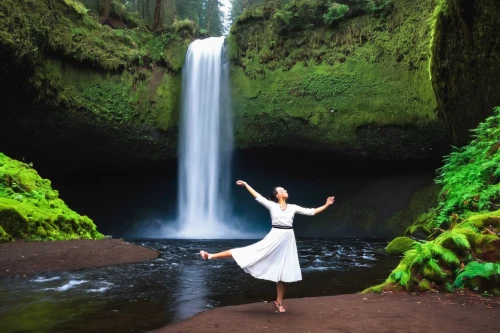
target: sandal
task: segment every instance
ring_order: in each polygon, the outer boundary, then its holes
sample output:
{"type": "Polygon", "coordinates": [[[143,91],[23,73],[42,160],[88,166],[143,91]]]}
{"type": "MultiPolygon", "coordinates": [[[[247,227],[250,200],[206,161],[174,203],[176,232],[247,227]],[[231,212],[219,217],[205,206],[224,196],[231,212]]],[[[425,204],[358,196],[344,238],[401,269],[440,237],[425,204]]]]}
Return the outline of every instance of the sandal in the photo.
{"type": "Polygon", "coordinates": [[[274,312],[284,313],[286,312],[285,308],[282,305],[282,304],[276,301],[273,302],[273,303],[275,307],[278,310],[274,312]]]}
{"type": "Polygon", "coordinates": [[[205,251],[200,251],[200,255],[204,260],[208,260],[209,258],[209,254],[205,251]]]}

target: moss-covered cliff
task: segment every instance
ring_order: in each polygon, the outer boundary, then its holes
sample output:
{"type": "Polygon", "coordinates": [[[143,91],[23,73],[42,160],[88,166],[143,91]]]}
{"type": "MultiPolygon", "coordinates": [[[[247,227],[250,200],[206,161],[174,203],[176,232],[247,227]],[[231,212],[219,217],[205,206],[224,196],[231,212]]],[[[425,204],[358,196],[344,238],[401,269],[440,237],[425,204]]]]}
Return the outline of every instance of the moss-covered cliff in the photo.
{"type": "MultiPolygon", "coordinates": [[[[444,125],[435,117],[436,103],[428,73],[430,26],[426,18],[435,8],[430,0],[411,1],[407,0],[382,1],[377,8],[356,7],[356,3],[369,3],[365,1],[346,1],[352,9],[339,23],[326,24],[323,15],[328,12],[326,0],[299,0],[276,12],[255,8],[245,12],[233,27],[229,40],[235,65],[231,72],[237,145],[242,148],[267,146],[290,147],[381,159],[410,159],[441,155],[448,140],[444,125]]],[[[83,163],[90,157],[102,163],[152,163],[176,156],[180,98],[180,73],[187,48],[197,29],[191,22],[178,22],[163,33],[153,34],[139,24],[134,29],[116,30],[98,24],[78,1],[70,0],[54,2],[5,0],[0,5],[0,59],[7,65],[1,68],[0,88],[5,94],[0,139],[10,144],[0,146],[1,150],[15,155],[28,152],[32,156],[42,149],[63,160],[61,151],[83,163]]]]}
{"type": "Polygon", "coordinates": [[[433,86],[440,106],[440,114],[450,128],[455,144],[462,145],[470,140],[470,130],[474,128],[488,116],[492,115],[492,108],[500,104],[500,35],[497,30],[500,25],[500,2],[496,0],[439,0],[435,16],[435,33],[432,51],[433,55],[431,65],[433,86]]]}
{"type": "Polygon", "coordinates": [[[42,179],[30,165],[11,159],[0,152],[0,243],[12,241],[17,238],[34,240],[47,239],[57,240],[68,239],[98,239],[104,237],[96,229],[95,224],[86,216],[82,216],[71,210],[59,197],[59,192],[51,188],[51,182],[46,179],[42,179]]]}
{"type": "Polygon", "coordinates": [[[436,116],[437,105],[429,74],[431,27],[428,20],[434,9],[434,2],[425,0],[400,0],[376,2],[387,6],[383,11],[368,10],[360,5],[364,1],[338,1],[351,7],[348,15],[336,25],[328,26],[324,21],[323,13],[327,13],[328,1],[297,0],[278,11],[267,10],[259,7],[246,11],[231,29],[232,56],[236,65],[231,72],[236,121],[236,137],[241,147],[277,145],[384,159],[408,159],[440,155],[448,138],[444,125],[436,116]]]}
{"type": "Polygon", "coordinates": [[[177,131],[180,96],[180,75],[185,53],[194,33],[195,26],[190,21],[178,22],[163,33],[153,34],[140,25],[133,29],[113,30],[107,26],[101,26],[78,1],[69,0],[53,2],[39,0],[23,1],[6,0],[0,3],[0,59],[4,64],[0,78],[0,88],[6,97],[3,102],[1,139],[5,142],[10,141],[9,145],[2,145],[1,150],[17,154],[21,152],[37,154],[32,148],[48,150],[48,154],[57,150],[84,163],[86,155],[113,161],[162,160],[175,156],[177,148],[177,131]]]}

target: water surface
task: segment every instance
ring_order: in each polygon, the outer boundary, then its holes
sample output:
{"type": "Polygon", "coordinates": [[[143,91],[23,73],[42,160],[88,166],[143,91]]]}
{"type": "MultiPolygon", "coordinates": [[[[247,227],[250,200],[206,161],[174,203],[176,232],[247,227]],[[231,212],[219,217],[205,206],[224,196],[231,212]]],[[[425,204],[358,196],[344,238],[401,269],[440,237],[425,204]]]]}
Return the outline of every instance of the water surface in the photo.
{"type": "MultiPolygon", "coordinates": [[[[161,257],[151,261],[89,269],[72,272],[54,272],[25,277],[18,276],[0,279],[0,320],[2,332],[145,332],[189,317],[195,314],[215,307],[256,302],[275,299],[275,283],[256,279],[247,274],[231,259],[206,262],[200,259],[198,253],[201,248],[213,252],[250,244],[256,240],[139,240],[135,243],[161,251],[161,257]]],[[[306,297],[355,293],[371,285],[382,282],[397,264],[399,258],[376,254],[375,250],[386,246],[387,241],[379,239],[336,238],[332,239],[298,239],[297,243],[304,281],[290,284],[287,289],[286,298],[306,297]]],[[[270,304],[263,304],[263,311],[272,311],[270,304]]]]}

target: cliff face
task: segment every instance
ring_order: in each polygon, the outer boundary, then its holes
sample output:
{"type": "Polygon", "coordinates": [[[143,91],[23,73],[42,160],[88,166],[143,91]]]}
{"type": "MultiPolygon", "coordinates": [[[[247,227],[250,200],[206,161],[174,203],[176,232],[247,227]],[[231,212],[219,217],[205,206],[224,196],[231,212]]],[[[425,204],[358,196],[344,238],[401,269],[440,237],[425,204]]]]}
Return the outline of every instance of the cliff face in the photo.
{"type": "MultiPolygon", "coordinates": [[[[270,146],[298,148],[366,158],[391,160],[412,159],[440,156],[449,139],[444,125],[436,116],[437,105],[428,73],[430,30],[425,13],[430,14],[434,8],[431,1],[394,0],[388,8],[371,11],[355,7],[356,1],[343,1],[352,7],[353,14],[333,26],[325,25],[322,14],[327,2],[297,1],[296,5],[274,12],[258,9],[246,13],[235,25],[228,40],[234,65],[231,73],[237,147],[244,148],[270,146]]],[[[141,29],[115,30],[100,25],[85,12],[76,1],[68,0],[50,5],[43,1],[19,2],[8,0],[0,3],[1,59],[5,64],[0,81],[0,87],[7,97],[2,115],[1,150],[17,157],[36,155],[42,150],[69,163],[75,158],[84,164],[90,158],[105,163],[147,164],[176,157],[181,85],[181,71],[185,53],[194,33],[188,22],[156,35],[141,29]]]]}
{"type": "Polygon", "coordinates": [[[378,159],[412,159],[443,155],[443,145],[449,141],[444,123],[436,117],[437,105],[429,74],[431,27],[428,20],[434,9],[433,2],[425,0],[415,1],[397,0],[383,13],[372,13],[354,6],[360,1],[343,1],[351,7],[351,17],[347,17],[334,26],[326,26],[318,12],[323,12],[320,1],[313,6],[311,1],[295,1],[278,12],[259,8],[247,11],[233,26],[229,40],[235,65],[232,71],[233,93],[236,121],[236,136],[240,147],[266,146],[271,145],[291,147],[378,159]]]}
{"type": "Polygon", "coordinates": [[[438,4],[436,15],[435,36],[432,50],[433,54],[431,66],[433,86],[440,106],[440,113],[450,129],[455,143],[461,145],[469,140],[471,130],[487,117],[493,114],[493,108],[500,105],[500,37],[498,30],[500,23],[500,2],[493,0],[440,0],[438,4]]]}
{"type": "Polygon", "coordinates": [[[180,75],[185,53],[194,33],[190,22],[181,23],[160,34],[152,34],[141,28],[114,31],[107,26],[102,26],[89,16],[78,1],[67,0],[48,4],[44,1],[19,2],[8,0],[0,3],[0,59],[4,64],[0,78],[0,88],[4,94],[0,138],[2,142],[0,150],[19,157],[58,159],[60,163],[127,164],[155,162],[175,157],[177,149],[177,133],[180,99],[180,75]]]}

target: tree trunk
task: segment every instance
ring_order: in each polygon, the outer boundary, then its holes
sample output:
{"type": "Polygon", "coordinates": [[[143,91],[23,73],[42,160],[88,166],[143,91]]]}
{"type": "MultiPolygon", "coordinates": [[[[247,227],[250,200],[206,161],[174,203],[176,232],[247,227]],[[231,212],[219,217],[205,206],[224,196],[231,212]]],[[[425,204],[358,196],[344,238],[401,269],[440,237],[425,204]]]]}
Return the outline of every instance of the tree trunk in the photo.
{"type": "Polygon", "coordinates": [[[156,2],[154,16],[152,28],[152,31],[158,31],[161,27],[161,14],[162,4],[162,0],[156,0],[156,2]]]}
{"type": "Polygon", "coordinates": [[[215,8],[217,6],[218,2],[218,0],[208,0],[207,3],[207,9],[206,24],[206,28],[207,32],[210,32],[210,28],[211,18],[215,8]]]}
{"type": "Polygon", "coordinates": [[[110,17],[109,16],[111,8],[111,4],[112,0],[104,0],[102,12],[102,16],[103,20],[104,20],[110,17]]]}

